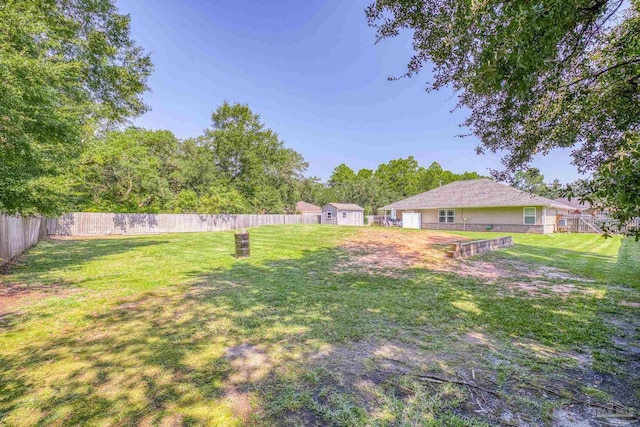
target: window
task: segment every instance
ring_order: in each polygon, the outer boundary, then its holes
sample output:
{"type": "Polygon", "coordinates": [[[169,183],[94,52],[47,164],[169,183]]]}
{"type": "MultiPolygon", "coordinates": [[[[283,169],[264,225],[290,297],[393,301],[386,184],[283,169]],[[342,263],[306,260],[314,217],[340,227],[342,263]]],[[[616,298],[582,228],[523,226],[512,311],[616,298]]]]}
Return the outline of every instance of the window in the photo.
{"type": "Polygon", "coordinates": [[[536,223],[536,208],[534,207],[526,207],[523,209],[524,213],[524,224],[529,225],[535,225],[536,223]]]}
{"type": "Polygon", "coordinates": [[[342,212],[342,217],[345,218],[347,217],[347,213],[346,212],[342,212]]]}
{"type": "Polygon", "coordinates": [[[439,210],[438,217],[438,222],[441,223],[455,223],[455,210],[451,209],[450,210],[442,209],[444,210],[439,210]]]}
{"type": "Polygon", "coordinates": [[[330,220],[332,219],[332,214],[331,212],[327,212],[327,219],[330,220]]]}

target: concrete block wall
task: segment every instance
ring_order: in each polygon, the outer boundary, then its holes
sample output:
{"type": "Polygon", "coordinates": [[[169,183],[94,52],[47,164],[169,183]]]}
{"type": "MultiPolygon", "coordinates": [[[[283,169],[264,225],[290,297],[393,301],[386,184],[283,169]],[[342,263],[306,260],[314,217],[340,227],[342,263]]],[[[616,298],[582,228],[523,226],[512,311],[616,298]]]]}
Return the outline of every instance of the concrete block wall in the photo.
{"type": "Polygon", "coordinates": [[[487,252],[493,250],[513,246],[513,241],[511,236],[506,236],[500,238],[477,241],[453,244],[450,251],[448,252],[448,256],[454,258],[471,256],[487,252]]]}

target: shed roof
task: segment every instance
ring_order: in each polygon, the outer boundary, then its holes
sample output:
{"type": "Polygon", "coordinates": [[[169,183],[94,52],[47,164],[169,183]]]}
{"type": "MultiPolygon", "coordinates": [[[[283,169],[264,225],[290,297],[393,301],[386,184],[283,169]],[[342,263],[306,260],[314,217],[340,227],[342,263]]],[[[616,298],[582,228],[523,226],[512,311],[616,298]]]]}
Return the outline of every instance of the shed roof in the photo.
{"type": "Polygon", "coordinates": [[[478,207],[508,207],[531,206],[549,206],[561,209],[571,208],[564,204],[496,182],[490,179],[479,179],[475,180],[458,181],[405,199],[380,208],[381,210],[400,209],[424,209],[478,207]]]}
{"type": "Polygon", "coordinates": [[[356,211],[364,211],[364,208],[363,208],[356,204],[348,203],[329,203],[325,206],[329,205],[334,207],[339,210],[356,211]]]}
{"type": "Polygon", "coordinates": [[[301,201],[300,201],[296,203],[295,207],[296,211],[303,212],[316,212],[320,213],[321,211],[321,207],[307,202],[301,201]]]}

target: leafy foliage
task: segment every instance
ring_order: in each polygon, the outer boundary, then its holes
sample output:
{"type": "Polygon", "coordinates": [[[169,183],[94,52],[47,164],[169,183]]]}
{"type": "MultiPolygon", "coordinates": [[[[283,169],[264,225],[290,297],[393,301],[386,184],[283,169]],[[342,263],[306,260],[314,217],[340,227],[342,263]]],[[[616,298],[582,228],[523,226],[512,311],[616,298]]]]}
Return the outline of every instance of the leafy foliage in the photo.
{"type": "Polygon", "coordinates": [[[564,186],[556,179],[550,184],[545,183],[544,177],[538,168],[529,168],[525,170],[516,172],[514,177],[513,186],[519,189],[551,199],[559,198],[566,192],[564,186]]]}
{"type": "Polygon", "coordinates": [[[364,207],[367,213],[375,214],[380,207],[390,203],[458,180],[475,179],[483,177],[475,172],[467,172],[459,174],[444,170],[437,162],[433,162],[428,168],[421,167],[413,157],[392,160],[388,163],[379,165],[376,170],[362,169],[356,173],[344,164],[337,166],[328,182],[327,195],[332,201],[357,203],[364,207]]]}
{"type": "Polygon", "coordinates": [[[96,139],[90,142],[81,157],[79,168],[80,173],[75,175],[78,179],[78,191],[86,195],[87,199],[82,209],[93,211],[131,212],[159,212],[172,197],[171,190],[171,176],[176,168],[175,162],[178,145],[178,139],[169,131],[153,131],[134,128],[130,128],[122,132],[114,131],[107,133],[105,137],[96,139]]]}
{"type": "Polygon", "coordinates": [[[5,212],[52,213],[62,209],[63,195],[69,191],[68,184],[59,177],[69,168],[70,159],[76,158],[86,137],[94,130],[122,122],[126,118],[146,111],[140,95],[147,89],[146,80],[152,66],[149,57],[130,39],[129,16],[118,14],[112,0],[18,1],[9,0],[0,5],[0,141],[0,210],[5,212]]]}
{"type": "MultiPolygon", "coordinates": [[[[498,178],[511,179],[514,172],[526,168],[535,154],[547,154],[556,147],[574,147],[573,162],[581,172],[596,172],[606,175],[607,165],[617,162],[617,153],[625,150],[625,135],[640,128],[640,0],[600,0],[540,1],[376,0],[366,11],[370,25],[376,27],[379,40],[395,36],[405,29],[412,29],[415,54],[408,64],[406,76],[416,75],[425,65],[433,65],[433,79],[429,86],[430,91],[450,86],[459,94],[459,106],[471,110],[465,124],[482,141],[478,151],[504,152],[505,171],[495,174],[498,178]]],[[[600,181],[605,186],[597,191],[607,203],[618,203],[617,210],[640,215],[630,198],[616,196],[619,190],[600,181]]],[[[622,179],[632,180],[635,176],[632,172],[622,179]]]]}
{"type": "Polygon", "coordinates": [[[77,163],[66,179],[73,184],[72,209],[95,211],[130,212],[225,213],[282,212],[291,208],[298,199],[303,182],[309,181],[301,176],[307,166],[300,154],[284,146],[275,132],[266,128],[247,105],[225,103],[212,114],[212,127],[196,138],[180,141],[169,131],[155,131],[136,128],[108,132],[88,142],[77,163]]]}
{"type": "Polygon", "coordinates": [[[321,205],[331,202],[350,202],[362,205],[368,213],[376,213],[378,208],[393,201],[458,180],[481,178],[476,172],[457,174],[445,170],[435,162],[427,168],[421,167],[413,157],[392,160],[374,170],[362,169],[356,173],[345,164],[338,165],[326,185],[315,177],[303,177],[307,164],[299,153],[285,147],[274,132],[266,128],[246,105],[224,103],[213,115],[213,126],[198,137],[180,141],[169,131],[155,131],[132,127],[121,131],[111,131],[90,140],[69,173],[64,177],[68,190],[61,198],[72,210],[153,213],[165,212],[222,214],[227,213],[271,213],[292,212],[296,202],[302,200],[321,205]]]}
{"type": "MultiPolygon", "coordinates": [[[[603,227],[606,235],[640,215],[640,194],[639,190],[640,176],[640,134],[628,134],[615,154],[599,167],[592,180],[581,180],[568,188],[569,195],[590,202],[596,209],[603,210],[612,206],[616,208],[609,209],[609,214],[614,221],[614,225],[607,225],[603,227]]],[[[640,229],[635,228],[628,233],[635,236],[636,240],[640,240],[640,229]]]]}
{"type": "Polygon", "coordinates": [[[302,173],[308,166],[300,154],[286,147],[275,132],[265,127],[258,114],[253,113],[247,105],[239,104],[230,104],[226,102],[212,114],[212,125],[199,140],[202,148],[209,151],[208,155],[213,161],[212,170],[221,186],[232,188],[245,197],[246,203],[252,211],[275,212],[282,212],[287,205],[293,204],[290,191],[302,178],[302,173]]]}

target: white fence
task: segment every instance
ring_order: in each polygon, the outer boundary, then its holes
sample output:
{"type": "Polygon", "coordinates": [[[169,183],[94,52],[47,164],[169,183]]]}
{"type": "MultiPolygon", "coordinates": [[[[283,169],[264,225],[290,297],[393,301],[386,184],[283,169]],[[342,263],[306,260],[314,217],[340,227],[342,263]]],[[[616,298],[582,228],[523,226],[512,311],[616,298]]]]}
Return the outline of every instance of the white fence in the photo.
{"type": "Polygon", "coordinates": [[[610,232],[617,234],[623,234],[640,228],[640,218],[636,218],[618,228],[618,223],[605,215],[596,216],[580,214],[559,215],[558,222],[558,231],[577,233],[603,233],[602,227],[605,226],[611,227],[610,232]]]}
{"type": "Polygon", "coordinates": [[[35,217],[8,216],[0,214],[0,265],[4,265],[12,259],[34,245],[47,235],[47,219],[35,217]]]}
{"type": "Polygon", "coordinates": [[[49,235],[77,236],[96,235],[134,235],[191,232],[203,232],[222,231],[268,225],[297,224],[320,224],[320,215],[281,215],[277,214],[257,215],[210,215],[188,214],[126,214],[104,213],[70,213],[48,221],[49,235]]]}

